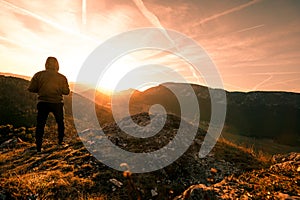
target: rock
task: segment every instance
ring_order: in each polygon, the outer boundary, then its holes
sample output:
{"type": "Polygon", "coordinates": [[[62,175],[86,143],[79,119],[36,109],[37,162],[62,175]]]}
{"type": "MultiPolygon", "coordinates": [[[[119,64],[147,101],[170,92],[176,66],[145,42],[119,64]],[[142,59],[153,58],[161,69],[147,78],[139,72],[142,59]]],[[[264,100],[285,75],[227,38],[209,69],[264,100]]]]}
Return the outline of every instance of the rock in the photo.
{"type": "Polygon", "coordinates": [[[113,179],[108,180],[116,186],[120,188],[122,185],[123,187],[123,183],[119,181],[118,180],[113,178],[113,179]]]}
{"type": "Polygon", "coordinates": [[[215,174],[219,171],[217,169],[213,168],[211,168],[210,171],[212,174],[215,174]]]}
{"type": "Polygon", "coordinates": [[[197,184],[199,185],[195,185],[191,186],[186,190],[182,193],[182,195],[175,197],[174,200],[190,200],[207,199],[218,199],[217,197],[217,193],[213,187],[209,187],[204,185],[205,184],[197,184]]]}
{"type": "Polygon", "coordinates": [[[290,196],[287,194],[279,192],[277,195],[278,198],[281,199],[286,199],[290,196]]]}
{"type": "Polygon", "coordinates": [[[17,141],[19,143],[23,143],[24,141],[20,138],[18,136],[17,141]]]}
{"type": "Polygon", "coordinates": [[[152,197],[157,196],[158,195],[157,188],[153,189],[151,189],[151,193],[152,197]]]}
{"type": "Polygon", "coordinates": [[[14,138],[10,139],[4,142],[0,145],[0,148],[11,148],[15,146],[18,142],[18,140],[14,138]]]}

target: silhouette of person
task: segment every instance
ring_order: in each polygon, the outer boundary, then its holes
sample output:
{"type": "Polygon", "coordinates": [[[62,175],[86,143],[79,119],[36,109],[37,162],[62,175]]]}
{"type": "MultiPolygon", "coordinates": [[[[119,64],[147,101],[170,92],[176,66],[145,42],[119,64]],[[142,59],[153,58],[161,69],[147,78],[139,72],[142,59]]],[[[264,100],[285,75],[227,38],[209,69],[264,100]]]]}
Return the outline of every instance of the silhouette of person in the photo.
{"type": "Polygon", "coordinates": [[[38,112],[37,116],[36,137],[35,135],[37,152],[41,152],[45,124],[49,114],[51,112],[53,113],[58,126],[58,142],[60,145],[63,143],[64,133],[64,126],[63,95],[69,95],[70,91],[67,79],[64,75],[58,73],[59,69],[59,63],[55,57],[48,57],[45,64],[45,70],[36,73],[31,80],[30,84],[28,88],[29,91],[38,94],[38,101],[37,108],[38,112]]]}

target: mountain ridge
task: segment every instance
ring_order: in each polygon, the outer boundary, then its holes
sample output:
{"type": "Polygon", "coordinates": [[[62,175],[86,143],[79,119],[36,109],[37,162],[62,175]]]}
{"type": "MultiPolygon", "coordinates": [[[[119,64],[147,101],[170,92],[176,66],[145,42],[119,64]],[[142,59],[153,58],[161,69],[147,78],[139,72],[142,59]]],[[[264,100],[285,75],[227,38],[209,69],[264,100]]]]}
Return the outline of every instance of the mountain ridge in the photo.
{"type": "MultiPolygon", "coordinates": [[[[225,123],[228,130],[233,133],[252,137],[273,139],[285,144],[292,144],[297,145],[300,140],[300,100],[300,94],[291,92],[259,92],[226,92],[227,100],[227,110],[225,123]]],[[[11,124],[17,127],[22,126],[30,127],[35,124],[36,106],[36,95],[28,92],[26,86],[30,83],[23,79],[4,76],[0,76],[1,83],[0,88],[1,93],[0,98],[2,102],[0,106],[0,124],[11,124]]],[[[161,104],[166,110],[169,113],[181,116],[180,105],[175,95],[165,86],[172,87],[186,100],[190,97],[184,90],[180,90],[181,86],[187,83],[165,83],[160,85],[150,88],[142,92],[135,90],[124,91],[115,95],[117,108],[121,113],[126,108],[122,106],[125,101],[130,98],[129,109],[131,115],[137,114],[143,112],[149,112],[150,107],[155,104],[161,104]],[[132,97],[128,96],[132,93],[132,97]]],[[[211,112],[211,105],[209,91],[207,87],[194,84],[190,84],[196,94],[199,105],[201,122],[209,123],[211,112]]],[[[113,117],[111,111],[111,97],[100,92],[95,95],[95,100],[99,119],[104,123],[113,121],[113,117]]],[[[72,117],[72,100],[71,95],[65,97],[65,111],[68,116],[72,117]]],[[[91,91],[87,90],[86,93],[82,92],[84,101],[93,101],[90,97],[91,91]]],[[[123,115],[116,116],[118,121],[123,115]]],[[[215,91],[220,89],[211,89],[215,91]]]]}
{"type": "MultiPolygon", "coordinates": [[[[292,143],[296,146],[299,141],[300,135],[300,107],[300,94],[289,92],[262,92],[258,91],[245,93],[241,92],[226,92],[227,100],[227,110],[225,124],[229,127],[231,132],[253,137],[264,138],[270,138],[275,139],[286,144],[292,143]]],[[[180,86],[185,84],[175,83],[168,83],[166,88],[163,84],[149,89],[143,92],[137,97],[131,99],[132,104],[138,107],[143,107],[146,113],[153,104],[162,104],[168,112],[180,116],[180,103],[168,87],[172,87],[176,89],[178,94],[184,99],[187,99],[191,97],[188,93],[183,90],[180,90],[180,86]]],[[[192,87],[198,99],[199,104],[200,116],[201,121],[209,122],[211,114],[211,103],[210,99],[209,88],[202,86],[194,85],[192,87]]],[[[219,89],[211,89],[217,92],[219,89]]]]}

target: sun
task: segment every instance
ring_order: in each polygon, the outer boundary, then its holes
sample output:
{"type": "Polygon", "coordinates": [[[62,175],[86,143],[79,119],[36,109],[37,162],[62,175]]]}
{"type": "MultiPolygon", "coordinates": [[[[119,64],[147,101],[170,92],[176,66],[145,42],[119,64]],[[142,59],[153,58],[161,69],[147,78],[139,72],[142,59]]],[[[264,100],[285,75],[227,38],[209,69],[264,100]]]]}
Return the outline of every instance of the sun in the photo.
{"type": "Polygon", "coordinates": [[[107,93],[111,93],[115,91],[125,90],[126,89],[130,88],[131,81],[126,83],[121,86],[118,83],[129,73],[136,68],[136,63],[135,65],[133,61],[134,59],[130,56],[124,56],[116,61],[106,68],[103,74],[98,80],[97,89],[107,93]]]}
{"type": "Polygon", "coordinates": [[[183,82],[204,83],[206,82],[191,69],[195,69],[191,65],[181,58],[177,56],[167,52],[163,52],[155,50],[141,50],[136,52],[132,52],[118,59],[109,66],[107,66],[102,75],[98,80],[97,89],[106,92],[110,93],[122,91],[122,90],[135,89],[142,91],[166,82],[183,82]]]}

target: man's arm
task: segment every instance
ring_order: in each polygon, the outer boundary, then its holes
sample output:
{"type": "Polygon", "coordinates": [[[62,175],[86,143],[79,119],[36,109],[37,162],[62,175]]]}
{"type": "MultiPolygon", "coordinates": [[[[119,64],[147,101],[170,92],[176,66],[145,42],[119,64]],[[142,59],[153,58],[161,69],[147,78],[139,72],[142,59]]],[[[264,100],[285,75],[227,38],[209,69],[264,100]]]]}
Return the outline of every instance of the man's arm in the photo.
{"type": "Polygon", "coordinates": [[[36,73],[31,80],[30,83],[30,84],[28,88],[28,90],[29,92],[38,93],[38,81],[36,73]]]}
{"type": "Polygon", "coordinates": [[[67,79],[64,77],[64,80],[62,88],[62,93],[63,95],[67,95],[71,92],[70,91],[67,79]]]}

